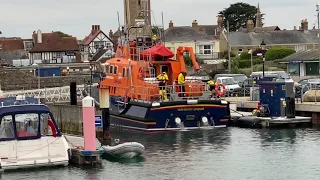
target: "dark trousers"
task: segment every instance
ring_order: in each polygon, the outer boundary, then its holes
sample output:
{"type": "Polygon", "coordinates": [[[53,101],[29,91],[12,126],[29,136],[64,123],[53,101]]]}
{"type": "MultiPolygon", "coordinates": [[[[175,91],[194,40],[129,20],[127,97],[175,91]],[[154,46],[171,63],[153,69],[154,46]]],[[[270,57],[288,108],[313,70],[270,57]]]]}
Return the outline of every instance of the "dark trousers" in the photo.
{"type": "Polygon", "coordinates": [[[185,88],[184,84],[178,86],[180,86],[180,96],[183,97],[185,96],[185,88]]]}

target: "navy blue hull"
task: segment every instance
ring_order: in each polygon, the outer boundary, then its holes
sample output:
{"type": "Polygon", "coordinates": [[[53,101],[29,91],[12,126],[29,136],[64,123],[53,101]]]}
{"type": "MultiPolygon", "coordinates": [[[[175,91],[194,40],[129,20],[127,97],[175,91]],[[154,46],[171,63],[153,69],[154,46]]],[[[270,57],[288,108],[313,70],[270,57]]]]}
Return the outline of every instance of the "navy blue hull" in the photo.
{"type": "Polygon", "coordinates": [[[197,104],[192,104],[192,105],[185,103],[182,101],[176,102],[172,102],[156,107],[140,103],[129,103],[128,107],[120,114],[113,113],[110,118],[110,122],[112,126],[118,126],[122,128],[126,128],[147,131],[166,131],[186,129],[195,129],[213,127],[225,127],[229,124],[230,116],[229,103],[223,105],[219,100],[218,104],[216,100],[205,100],[205,102],[201,102],[201,101],[197,104]]]}

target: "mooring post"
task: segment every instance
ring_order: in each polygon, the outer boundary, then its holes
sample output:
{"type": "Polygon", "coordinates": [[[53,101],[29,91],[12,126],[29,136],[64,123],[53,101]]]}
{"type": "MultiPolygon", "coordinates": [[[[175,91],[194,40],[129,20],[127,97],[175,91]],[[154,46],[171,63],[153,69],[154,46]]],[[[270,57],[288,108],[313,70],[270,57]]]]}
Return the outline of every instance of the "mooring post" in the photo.
{"type": "Polygon", "coordinates": [[[100,87],[99,92],[100,107],[102,111],[103,130],[103,140],[109,140],[111,137],[109,133],[110,121],[110,112],[109,110],[110,106],[110,102],[109,89],[101,89],[100,87]]]}
{"type": "Polygon", "coordinates": [[[89,151],[96,151],[96,140],[95,121],[95,103],[93,98],[89,96],[83,98],[82,102],[83,120],[83,125],[84,145],[84,150],[89,151]]]}
{"type": "Polygon", "coordinates": [[[77,105],[77,89],[76,91],[77,86],[76,82],[70,82],[70,105],[77,105]]]}

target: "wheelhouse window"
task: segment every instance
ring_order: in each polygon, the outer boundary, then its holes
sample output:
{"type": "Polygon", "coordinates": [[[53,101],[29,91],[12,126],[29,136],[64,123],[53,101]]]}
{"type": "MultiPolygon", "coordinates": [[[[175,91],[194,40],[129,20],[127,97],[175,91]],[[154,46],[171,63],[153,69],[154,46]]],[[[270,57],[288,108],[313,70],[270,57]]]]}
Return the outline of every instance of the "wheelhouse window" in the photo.
{"type": "Polygon", "coordinates": [[[127,77],[126,74],[127,73],[126,68],[123,68],[122,72],[122,76],[125,77],[127,77]]]}
{"type": "Polygon", "coordinates": [[[143,107],[132,105],[129,109],[125,114],[130,116],[142,118],[145,118],[148,108],[144,107],[143,107]]]}
{"type": "Polygon", "coordinates": [[[7,116],[2,117],[0,123],[0,139],[6,139],[13,138],[15,137],[14,133],[14,129],[12,117],[11,115],[7,115],[7,116]]]}
{"type": "Polygon", "coordinates": [[[114,66],[109,66],[109,74],[113,74],[113,72],[114,66]]]}
{"type": "Polygon", "coordinates": [[[129,68],[127,68],[127,77],[130,77],[129,70],[129,68]]]}
{"type": "Polygon", "coordinates": [[[37,136],[38,132],[39,122],[39,115],[35,113],[29,113],[25,114],[17,114],[15,115],[15,119],[17,134],[18,137],[28,137],[37,136]]]}
{"type": "Polygon", "coordinates": [[[118,72],[118,67],[116,66],[114,66],[114,74],[117,74],[118,72]]]}

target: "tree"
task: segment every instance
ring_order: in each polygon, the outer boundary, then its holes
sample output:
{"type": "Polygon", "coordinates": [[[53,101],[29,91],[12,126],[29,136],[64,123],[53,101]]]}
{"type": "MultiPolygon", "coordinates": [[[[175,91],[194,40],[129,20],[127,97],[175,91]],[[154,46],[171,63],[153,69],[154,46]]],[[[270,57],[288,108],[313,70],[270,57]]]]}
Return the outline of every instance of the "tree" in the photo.
{"type": "Polygon", "coordinates": [[[272,60],[276,60],[281,59],[292,54],[296,52],[295,50],[289,48],[281,47],[273,47],[269,49],[265,54],[265,59],[268,61],[272,60]]]}
{"type": "MultiPolygon", "coordinates": [[[[239,3],[232,4],[227,8],[219,12],[218,15],[222,16],[223,18],[223,23],[224,27],[227,27],[227,21],[229,21],[229,30],[232,31],[236,31],[241,27],[246,27],[247,20],[253,20],[253,21],[255,25],[256,19],[257,7],[251,5],[246,3],[238,2],[239,3]]],[[[263,21],[263,16],[266,14],[261,14],[261,15],[263,21]]]]}
{"type": "Polygon", "coordinates": [[[60,31],[56,31],[57,34],[61,37],[72,37],[72,36],[64,33],[60,31]]]}

